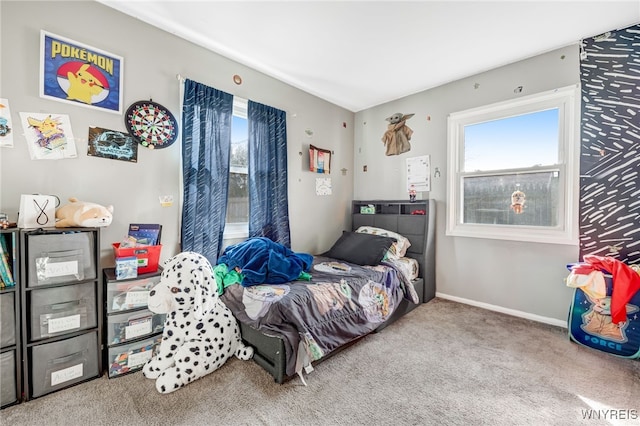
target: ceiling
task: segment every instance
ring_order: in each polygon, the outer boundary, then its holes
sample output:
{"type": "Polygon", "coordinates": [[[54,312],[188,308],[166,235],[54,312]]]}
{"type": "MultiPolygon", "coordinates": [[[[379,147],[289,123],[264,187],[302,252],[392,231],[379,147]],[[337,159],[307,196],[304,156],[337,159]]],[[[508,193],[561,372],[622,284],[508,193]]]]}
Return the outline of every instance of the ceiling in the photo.
{"type": "Polygon", "coordinates": [[[97,0],[105,5],[146,22],[349,110],[355,112],[542,53],[576,43],[580,40],[640,22],[640,0],[612,1],[480,1],[239,1],[97,0]]]}

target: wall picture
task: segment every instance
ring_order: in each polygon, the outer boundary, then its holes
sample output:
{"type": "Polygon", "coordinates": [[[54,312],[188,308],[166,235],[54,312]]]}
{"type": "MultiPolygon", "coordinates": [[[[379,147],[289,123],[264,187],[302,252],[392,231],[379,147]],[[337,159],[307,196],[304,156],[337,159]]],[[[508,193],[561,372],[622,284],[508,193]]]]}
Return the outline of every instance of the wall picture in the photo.
{"type": "Polygon", "coordinates": [[[88,135],[88,150],[87,155],[92,156],[131,162],[137,162],[138,150],[138,143],[130,134],[98,127],[90,127],[88,135]]]}
{"type": "Polygon", "coordinates": [[[123,58],[119,56],[43,31],[41,32],[40,75],[40,96],[45,98],[120,114],[122,113],[122,94],[123,58]]]}
{"type": "Polygon", "coordinates": [[[13,133],[12,131],[13,127],[12,123],[10,110],[9,103],[8,99],[0,98],[0,147],[13,147],[13,133]]]}
{"type": "Polygon", "coordinates": [[[328,174],[330,173],[331,157],[331,151],[329,150],[318,148],[310,144],[309,152],[310,164],[310,171],[318,173],[328,174]]]}
{"type": "Polygon", "coordinates": [[[33,113],[20,112],[21,119],[25,137],[27,141],[30,154],[31,160],[50,159],[52,160],[78,157],[69,117],[67,115],[59,114],[33,113]]]}

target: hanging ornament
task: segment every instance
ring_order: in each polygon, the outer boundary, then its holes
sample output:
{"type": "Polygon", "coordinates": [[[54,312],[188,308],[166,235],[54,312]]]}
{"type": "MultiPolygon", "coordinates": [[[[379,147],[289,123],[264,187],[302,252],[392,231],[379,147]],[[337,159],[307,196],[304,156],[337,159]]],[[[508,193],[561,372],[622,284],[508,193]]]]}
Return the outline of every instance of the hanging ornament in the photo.
{"type": "Polygon", "coordinates": [[[510,208],[514,211],[515,214],[519,214],[523,213],[525,201],[525,193],[518,189],[512,193],[511,198],[511,204],[510,208]]]}

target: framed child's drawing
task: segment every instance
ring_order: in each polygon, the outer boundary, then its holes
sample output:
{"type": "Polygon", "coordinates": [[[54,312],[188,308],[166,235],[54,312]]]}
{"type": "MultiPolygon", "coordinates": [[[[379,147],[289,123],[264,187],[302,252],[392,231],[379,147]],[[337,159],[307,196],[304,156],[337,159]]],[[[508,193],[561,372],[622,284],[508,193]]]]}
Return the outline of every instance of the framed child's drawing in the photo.
{"type": "Polygon", "coordinates": [[[310,144],[309,152],[310,164],[310,171],[318,173],[330,174],[331,156],[331,151],[329,150],[318,148],[310,144]]]}
{"type": "Polygon", "coordinates": [[[114,113],[122,114],[123,108],[122,102],[123,96],[122,90],[123,82],[123,58],[119,56],[71,40],[42,30],[41,34],[40,73],[40,97],[114,113]]]}

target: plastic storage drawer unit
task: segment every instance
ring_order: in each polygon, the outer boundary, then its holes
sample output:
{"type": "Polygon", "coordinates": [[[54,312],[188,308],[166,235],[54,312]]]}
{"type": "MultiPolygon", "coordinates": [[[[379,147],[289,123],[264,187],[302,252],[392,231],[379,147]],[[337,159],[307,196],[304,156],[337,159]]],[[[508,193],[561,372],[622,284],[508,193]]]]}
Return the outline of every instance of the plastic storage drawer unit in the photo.
{"type": "Polygon", "coordinates": [[[152,288],[160,282],[161,274],[155,274],[152,276],[140,276],[136,279],[125,280],[119,281],[115,281],[115,274],[112,281],[107,281],[106,288],[106,308],[109,313],[147,307],[149,294],[152,288]]]}
{"type": "Polygon", "coordinates": [[[158,335],[147,339],[145,339],[128,344],[111,347],[108,350],[108,374],[109,378],[114,377],[138,370],[152,357],[162,339],[162,335],[158,335]]]}
{"type": "Polygon", "coordinates": [[[38,235],[30,235],[28,239],[28,257],[27,261],[28,269],[28,286],[33,287],[37,286],[95,279],[97,274],[94,256],[94,247],[95,241],[91,232],[61,233],[63,232],[38,235]]]}
{"type": "Polygon", "coordinates": [[[154,334],[162,331],[166,315],[154,313],[147,309],[143,310],[133,311],[111,315],[107,316],[107,322],[106,326],[107,332],[107,345],[114,345],[124,343],[154,334]]]}
{"type": "Polygon", "coordinates": [[[67,339],[34,346],[30,349],[33,362],[31,366],[32,396],[36,397],[44,395],[97,376],[99,372],[97,345],[98,339],[97,332],[93,331],[67,339]]]}
{"type": "Polygon", "coordinates": [[[30,339],[33,341],[62,334],[95,327],[97,325],[96,290],[94,281],[89,283],[77,284],[60,287],[43,288],[31,291],[29,295],[30,315],[30,339]]]}

